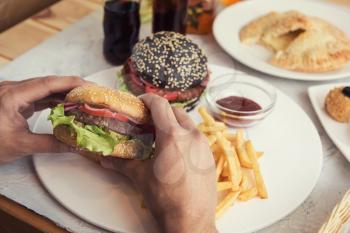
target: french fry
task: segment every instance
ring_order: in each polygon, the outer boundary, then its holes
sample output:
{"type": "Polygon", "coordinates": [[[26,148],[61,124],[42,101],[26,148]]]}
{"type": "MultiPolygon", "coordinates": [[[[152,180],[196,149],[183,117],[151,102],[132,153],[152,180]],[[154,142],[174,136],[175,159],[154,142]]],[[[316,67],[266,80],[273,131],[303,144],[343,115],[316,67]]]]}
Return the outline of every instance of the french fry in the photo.
{"type": "MultiPolygon", "coordinates": [[[[238,170],[238,180],[241,181],[243,176],[242,173],[241,166],[237,153],[235,153],[234,154],[236,165],[239,169],[238,170]]],[[[235,148],[233,148],[234,153],[235,151],[235,148]]]]}
{"type": "Polygon", "coordinates": [[[242,146],[238,146],[236,149],[239,159],[241,166],[243,166],[243,167],[251,169],[252,168],[252,164],[250,160],[244,147],[242,146]]]}
{"type": "Polygon", "coordinates": [[[217,192],[219,192],[233,188],[232,187],[232,183],[228,181],[225,181],[221,182],[217,182],[217,192]]]}
{"type": "Polygon", "coordinates": [[[236,147],[236,134],[232,134],[225,132],[223,132],[224,135],[227,140],[230,141],[231,145],[235,147],[236,147]]]}
{"type": "Polygon", "coordinates": [[[216,137],[213,135],[209,135],[208,137],[207,135],[208,141],[210,146],[214,144],[216,141],[216,137]]]}
{"type": "Polygon", "coordinates": [[[251,141],[249,139],[245,144],[246,149],[249,157],[252,163],[252,168],[254,173],[258,195],[262,198],[268,198],[268,195],[264,181],[261,173],[259,164],[257,160],[256,153],[251,141]]]}
{"type": "Polygon", "coordinates": [[[221,155],[218,160],[216,167],[216,177],[217,181],[219,181],[220,175],[222,171],[224,165],[225,159],[223,155],[221,155]]]}
{"type": "Polygon", "coordinates": [[[225,132],[223,133],[226,139],[230,141],[235,141],[236,139],[236,134],[232,134],[225,132]]]}
{"type": "Polygon", "coordinates": [[[204,133],[202,130],[205,126],[206,128],[206,124],[205,123],[201,123],[197,125],[197,129],[204,133]]]}
{"type": "Polygon", "coordinates": [[[256,152],[257,157],[258,159],[262,157],[264,154],[264,152],[256,152]]]}
{"type": "Polygon", "coordinates": [[[205,108],[200,107],[198,112],[203,120],[197,127],[207,138],[216,163],[217,192],[223,192],[227,193],[217,206],[216,211],[216,218],[220,217],[236,200],[247,201],[257,196],[267,199],[268,195],[259,166],[258,159],[265,153],[261,152],[256,152],[251,141],[245,141],[244,136],[244,132],[242,129],[238,129],[236,133],[233,134],[229,132],[229,128],[222,122],[217,121],[207,112],[205,108]],[[243,172],[242,168],[252,169],[255,178],[253,187],[251,187],[250,178],[243,172]]]}
{"type": "Polygon", "coordinates": [[[223,177],[229,177],[229,170],[227,161],[225,161],[223,169],[221,175],[223,177]]]}
{"type": "Polygon", "coordinates": [[[244,135],[244,130],[242,129],[237,129],[236,136],[237,137],[241,138],[243,141],[244,135]]]}
{"type": "Polygon", "coordinates": [[[235,160],[236,160],[235,150],[233,150],[230,146],[230,144],[226,138],[221,134],[217,133],[216,135],[217,137],[217,141],[218,145],[222,148],[225,156],[225,158],[228,164],[229,172],[229,179],[232,183],[232,189],[233,191],[237,191],[239,190],[240,178],[240,172],[241,172],[240,168],[235,160]]]}
{"type": "Polygon", "coordinates": [[[205,124],[210,125],[216,124],[215,123],[216,121],[214,119],[207,111],[204,107],[200,107],[198,111],[202,118],[205,123],[205,124]]]}
{"type": "Polygon", "coordinates": [[[244,147],[243,135],[243,131],[239,129],[237,132],[236,143],[236,148],[239,159],[242,166],[246,168],[252,168],[252,164],[250,160],[244,147]]]}
{"type": "Polygon", "coordinates": [[[240,188],[241,192],[245,192],[248,188],[248,177],[245,175],[243,175],[242,178],[240,185],[240,188]]]}
{"type": "Polygon", "coordinates": [[[226,126],[222,125],[209,125],[200,124],[197,128],[202,132],[205,134],[213,134],[217,132],[219,132],[225,129],[226,126]]]}
{"type": "Polygon", "coordinates": [[[252,187],[254,188],[251,188],[245,191],[246,192],[241,192],[238,198],[241,201],[247,201],[257,196],[258,192],[257,188],[256,187],[252,187]]]}
{"type": "Polygon", "coordinates": [[[221,149],[217,143],[213,143],[215,144],[210,145],[211,149],[212,149],[213,153],[220,153],[221,151],[221,149]]]}
{"type": "Polygon", "coordinates": [[[213,155],[215,162],[216,166],[217,164],[217,163],[220,157],[220,154],[214,153],[213,154],[213,155]]]}
{"type": "Polygon", "coordinates": [[[236,192],[229,192],[225,197],[218,205],[216,208],[216,218],[219,218],[234,202],[237,198],[240,192],[238,191],[236,192]]]}

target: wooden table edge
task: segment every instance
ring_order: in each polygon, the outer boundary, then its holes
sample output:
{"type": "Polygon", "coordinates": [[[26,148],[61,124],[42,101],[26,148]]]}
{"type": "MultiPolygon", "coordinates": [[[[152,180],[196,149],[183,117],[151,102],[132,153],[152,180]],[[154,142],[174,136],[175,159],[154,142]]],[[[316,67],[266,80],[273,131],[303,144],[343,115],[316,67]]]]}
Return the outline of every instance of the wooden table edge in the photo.
{"type": "Polygon", "coordinates": [[[71,232],[67,230],[69,229],[64,229],[51,220],[29,209],[24,206],[19,204],[3,195],[0,194],[0,210],[11,216],[15,218],[36,229],[41,232],[60,233],[69,233],[71,232]]]}

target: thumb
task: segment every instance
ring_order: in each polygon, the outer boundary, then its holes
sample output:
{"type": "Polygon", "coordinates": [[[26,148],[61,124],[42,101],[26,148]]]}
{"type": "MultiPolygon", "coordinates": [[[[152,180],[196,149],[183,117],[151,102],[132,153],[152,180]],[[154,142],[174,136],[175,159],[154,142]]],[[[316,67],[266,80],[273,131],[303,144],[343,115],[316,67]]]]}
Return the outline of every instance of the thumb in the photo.
{"type": "Polygon", "coordinates": [[[23,137],[23,141],[22,141],[21,145],[23,149],[26,154],[40,153],[44,153],[51,152],[56,153],[73,152],[74,150],[75,149],[57,140],[53,135],[47,134],[37,134],[29,133],[23,137]]]}

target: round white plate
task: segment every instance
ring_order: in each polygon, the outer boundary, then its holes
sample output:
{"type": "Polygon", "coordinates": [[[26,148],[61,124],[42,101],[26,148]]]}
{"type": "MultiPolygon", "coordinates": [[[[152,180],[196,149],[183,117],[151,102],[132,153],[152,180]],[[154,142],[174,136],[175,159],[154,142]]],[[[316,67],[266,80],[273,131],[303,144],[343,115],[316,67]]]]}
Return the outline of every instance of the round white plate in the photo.
{"type": "MultiPolygon", "coordinates": [[[[237,203],[217,221],[218,230],[223,233],[242,233],[251,232],[267,226],[286,216],[301,204],[307,197],[315,185],[320,174],[322,163],[322,149],[320,139],[314,126],[304,111],[283,93],[277,91],[278,98],[275,109],[262,123],[245,131],[248,137],[252,139],[257,149],[266,152],[260,162],[262,171],[270,197],[266,200],[257,199],[244,203],[237,203]]],[[[147,232],[152,233],[156,232],[152,218],[148,212],[140,207],[141,197],[135,192],[126,179],[119,175],[101,168],[97,165],[75,154],[52,155],[34,155],[34,162],[36,170],[43,184],[52,195],[69,210],[87,221],[112,231],[133,232],[147,232]]],[[[111,87],[116,87],[115,74],[117,69],[110,69],[88,76],[88,80],[111,87]]],[[[52,127],[47,118],[50,111],[46,110],[41,114],[34,128],[35,132],[42,133],[52,133],[52,127]]],[[[213,78],[233,71],[227,68],[215,66],[210,66],[213,78]]],[[[199,116],[196,109],[189,114],[195,121],[199,122],[199,116]]]]}
{"type": "Polygon", "coordinates": [[[230,55],[240,62],[251,68],[268,74],[284,78],[310,81],[339,79],[350,76],[350,64],[346,65],[342,69],[335,71],[323,73],[306,73],[289,71],[269,64],[268,61],[273,54],[263,47],[258,45],[246,45],[241,43],[239,37],[239,33],[242,27],[252,20],[271,11],[276,11],[281,12],[291,10],[297,10],[307,15],[318,16],[328,21],[341,29],[350,37],[350,26],[349,28],[350,16],[349,11],[340,7],[318,1],[304,0],[283,1],[279,0],[252,0],[248,1],[243,1],[226,8],[216,17],[213,28],[214,35],[219,45],[230,55]]]}

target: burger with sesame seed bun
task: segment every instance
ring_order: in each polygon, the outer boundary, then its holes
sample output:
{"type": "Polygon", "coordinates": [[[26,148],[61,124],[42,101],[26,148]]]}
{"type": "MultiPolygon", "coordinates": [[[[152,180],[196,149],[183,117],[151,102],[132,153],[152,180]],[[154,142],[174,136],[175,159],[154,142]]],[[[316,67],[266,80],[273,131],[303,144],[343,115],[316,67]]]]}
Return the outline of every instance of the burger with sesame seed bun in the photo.
{"type": "Polygon", "coordinates": [[[137,95],[145,93],[153,93],[165,98],[174,105],[180,106],[189,111],[194,108],[204,90],[205,90],[209,77],[209,73],[207,63],[207,58],[199,46],[183,35],[175,32],[162,31],[154,34],[138,42],[133,49],[132,54],[123,67],[122,74],[124,81],[128,90],[137,95]]]}
{"type": "Polygon", "coordinates": [[[76,88],[69,92],[66,97],[64,103],[60,104],[53,108],[48,118],[52,123],[54,129],[53,133],[56,138],[64,143],[77,148],[79,153],[86,157],[93,160],[98,161],[104,156],[112,156],[130,159],[145,159],[149,157],[152,151],[152,147],[154,140],[154,126],[150,123],[151,118],[148,110],[141,100],[129,93],[118,91],[108,88],[95,85],[89,85],[76,88]]]}

